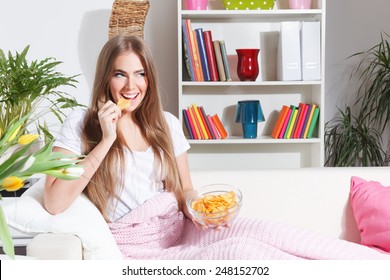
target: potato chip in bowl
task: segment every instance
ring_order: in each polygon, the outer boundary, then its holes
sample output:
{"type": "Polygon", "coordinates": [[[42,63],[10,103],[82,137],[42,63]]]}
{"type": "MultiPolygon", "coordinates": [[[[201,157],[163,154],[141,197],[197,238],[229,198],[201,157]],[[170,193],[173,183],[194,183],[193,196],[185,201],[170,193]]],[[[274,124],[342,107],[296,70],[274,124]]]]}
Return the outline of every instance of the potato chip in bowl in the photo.
{"type": "Polygon", "coordinates": [[[242,204],[242,192],[237,188],[227,184],[212,184],[200,188],[196,190],[196,194],[186,200],[188,211],[199,224],[211,227],[224,226],[231,223],[238,214],[242,204]]]}

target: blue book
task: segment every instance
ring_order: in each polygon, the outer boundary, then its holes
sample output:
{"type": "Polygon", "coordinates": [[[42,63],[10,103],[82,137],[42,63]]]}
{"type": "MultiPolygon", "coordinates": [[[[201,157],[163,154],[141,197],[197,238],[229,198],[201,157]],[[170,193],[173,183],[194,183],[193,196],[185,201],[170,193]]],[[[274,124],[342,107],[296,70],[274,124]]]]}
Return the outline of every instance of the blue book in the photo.
{"type": "MultiPolygon", "coordinates": [[[[189,43],[189,36],[187,32],[185,21],[186,20],[182,20],[182,27],[183,49],[184,59],[185,65],[191,81],[195,81],[194,67],[193,64],[191,57],[191,51],[189,43]]],[[[184,68],[183,71],[185,70],[184,68]]]]}
{"type": "Polygon", "coordinates": [[[196,39],[198,46],[200,57],[203,74],[204,81],[211,81],[210,72],[209,68],[208,61],[205,44],[204,40],[203,29],[201,28],[197,28],[196,30],[195,28],[196,38],[196,39]]]}

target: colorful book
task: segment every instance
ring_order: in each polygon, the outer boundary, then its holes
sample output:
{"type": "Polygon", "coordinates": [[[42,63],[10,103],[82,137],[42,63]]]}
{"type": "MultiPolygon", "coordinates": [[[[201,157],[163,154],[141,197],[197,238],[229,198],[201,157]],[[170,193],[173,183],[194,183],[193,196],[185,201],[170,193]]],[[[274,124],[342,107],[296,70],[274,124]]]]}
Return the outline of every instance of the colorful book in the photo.
{"type": "Polygon", "coordinates": [[[278,138],[279,135],[282,128],[283,124],[288,112],[289,107],[287,105],[283,105],[281,110],[280,111],[277,119],[273,129],[271,135],[273,138],[278,138]]]}
{"type": "Polygon", "coordinates": [[[203,139],[203,137],[201,133],[200,125],[199,125],[193,109],[190,105],[188,108],[188,109],[190,113],[190,115],[192,122],[194,125],[196,135],[197,139],[203,139]]]}
{"type": "Polygon", "coordinates": [[[300,134],[300,138],[304,138],[304,135],[308,121],[312,104],[308,104],[308,107],[307,112],[305,116],[305,118],[303,122],[302,129],[300,134]]]}
{"type": "Polygon", "coordinates": [[[298,112],[298,108],[295,106],[291,105],[292,109],[292,114],[286,131],[285,136],[284,138],[289,139],[291,138],[292,129],[296,120],[296,117],[298,112]]]}
{"type": "Polygon", "coordinates": [[[191,139],[194,139],[194,137],[192,133],[191,127],[190,126],[189,121],[187,117],[186,110],[184,109],[182,110],[184,122],[186,128],[189,135],[190,140],[191,139]]]}
{"type": "Polygon", "coordinates": [[[185,112],[187,116],[188,121],[190,126],[191,132],[192,130],[193,139],[198,139],[198,137],[196,133],[194,124],[192,118],[191,120],[191,116],[190,113],[188,109],[186,109],[185,112]]]}
{"type": "Polygon", "coordinates": [[[299,109],[296,121],[296,124],[294,128],[293,127],[293,131],[291,137],[292,138],[298,138],[297,135],[298,127],[301,121],[304,109],[304,103],[300,102],[298,106],[298,111],[299,109]]]}
{"type": "Polygon", "coordinates": [[[294,138],[300,138],[301,133],[304,121],[306,117],[308,108],[309,108],[309,105],[307,104],[303,104],[303,110],[301,118],[299,124],[298,122],[297,132],[294,138]]]}
{"type": "Polygon", "coordinates": [[[207,136],[206,140],[207,139],[212,139],[212,137],[207,125],[206,119],[204,118],[204,114],[200,106],[197,106],[197,109],[202,122],[205,130],[205,132],[207,136]]]}
{"type": "Polygon", "coordinates": [[[299,115],[301,114],[302,108],[298,106],[297,109],[297,113],[294,124],[291,131],[290,139],[291,139],[295,138],[293,136],[297,126],[299,115]]]}
{"type": "Polygon", "coordinates": [[[219,76],[216,59],[214,47],[212,39],[212,34],[210,30],[208,30],[203,32],[206,50],[208,61],[210,76],[211,81],[219,81],[219,76]]]}
{"type": "Polygon", "coordinates": [[[222,55],[220,47],[220,44],[218,40],[214,40],[213,42],[215,53],[215,55],[217,63],[217,67],[219,75],[220,81],[226,81],[226,77],[223,62],[222,55]]]}
{"type": "Polygon", "coordinates": [[[191,81],[195,81],[193,62],[193,61],[191,57],[191,51],[189,41],[185,20],[183,18],[182,23],[182,30],[183,50],[183,55],[185,63],[185,65],[191,81]]]}
{"type": "Polygon", "coordinates": [[[317,123],[319,115],[319,111],[320,111],[318,107],[316,108],[315,109],[315,110],[313,114],[312,123],[311,121],[308,133],[307,138],[311,138],[313,137],[313,133],[317,123]]]}
{"type": "Polygon", "coordinates": [[[310,113],[308,119],[308,121],[306,125],[305,130],[303,137],[303,138],[307,138],[307,136],[310,125],[316,106],[317,105],[313,104],[312,105],[310,109],[310,113]]]}
{"type": "Polygon", "coordinates": [[[190,40],[190,49],[191,49],[194,68],[195,76],[195,81],[203,81],[203,77],[201,64],[200,61],[199,52],[197,48],[197,44],[196,37],[192,28],[191,20],[190,19],[186,19],[186,25],[188,33],[190,40]]]}
{"type": "Polygon", "coordinates": [[[226,79],[226,81],[232,81],[231,75],[230,72],[230,68],[229,64],[228,59],[225,42],[224,40],[220,40],[220,46],[222,58],[224,66],[225,73],[226,79]]]}
{"type": "Polygon", "coordinates": [[[204,106],[199,106],[199,107],[201,114],[202,119],[206,124],[206,130],[209,135],[209,138],[212,139],[216,139],[216,138],[212,130],[211,126],[207,117],[207,115],[203,107],[204,106]]]}
{"type": "Polygon", "coordinates": [[[205,81],[209,81],[211,80],[210,75],[208,61],[205,44],[204,39],[203,30],[202,28],[198,28],[194,30],[195,32],[198,45],[199,52],[202,69],[204,82],[205,81]]]}
{"type": "Polygon", "coordinates": [[[202,135],[203,133],[203,138],[201,138],[206,140],[209,139],[207,132],[205,128],[205,124],[203,122],[197,107],[196,104],[193,104],[192,106],[194,110],[195,114],[196,117],[201,129],[202,135]]]}
{"type": "Polygon", "coordinates": [[[279,138],[281,139],[284,138],[284,135],[289,121],[291,116],[292,109],[289,106],[288,112],[283,124],[282,128],[278,137],[279,138]]]}
{"type": "Polygon", "coordinates": [[[207,118],[209,122],[214,135],[215,135],[215,138],[213,139],[220,139],[221,137],[218,132],[214,123],[213,120],[212,120],[210,115],[207,115],[207,118]]]}
{"type": "Polygon", "coordinates": [[[217,130],[221,138],[222,139],[226,138],[228,134],[222,123],[217,114],[216,114],[211,117],[211,118],[216,127],[217,130]]]}

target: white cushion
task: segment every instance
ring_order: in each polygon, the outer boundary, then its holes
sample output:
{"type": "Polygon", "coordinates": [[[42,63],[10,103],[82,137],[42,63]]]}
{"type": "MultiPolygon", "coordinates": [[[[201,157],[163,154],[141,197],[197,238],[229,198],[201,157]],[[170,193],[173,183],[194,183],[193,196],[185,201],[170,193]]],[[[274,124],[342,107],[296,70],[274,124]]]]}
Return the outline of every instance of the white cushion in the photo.
{"type": "Polygon", "coordinates": [[[43,198],[45,177],[42,177],[39,181],[29,188],[20,198],[13,200],[9,200],[3,207],[7,222],[11,228],[15,229],[28,234],[34,235],[38,233],[57,233],[74,234],[79,237],[83,245],[83,253],[84,259],[123,259],[122,255],[112,235],[106,222],[98,210],[86,197],[82,195],[66,210],[62,213],[57,215],[52,215],[45,210],[43,206],[43,198]]]}

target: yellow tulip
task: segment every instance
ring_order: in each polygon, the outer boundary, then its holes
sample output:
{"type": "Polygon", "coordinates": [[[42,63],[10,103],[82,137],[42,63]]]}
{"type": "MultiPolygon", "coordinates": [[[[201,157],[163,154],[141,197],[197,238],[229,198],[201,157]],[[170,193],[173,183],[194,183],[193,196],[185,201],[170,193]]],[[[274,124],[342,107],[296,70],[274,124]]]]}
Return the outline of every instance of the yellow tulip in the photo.
{"type": "Polygon", "coordinates": [[[21,123],[12,133],[8,140],[6,141],[9,142],[13,141],[16,136],[21,128],[22,127],[21,123]]]}
{"type": "Polygon", "coordinates": [[[18,144],[22,145],[26,145],[29,144],[37,139],[40,136],[37,134],[27,134],[20,136],[18,140],[18,144]]]}
{"type": "Polygon", "coordinates": [[[23,180],[22,180],[19,178],[14,176],[10,176],[10,177],[5,178],[2,183],[2,185],[5,189],[5,190],[10,192],[12,191],[16,191],[22,187],[24,185],[23,180]]]}

